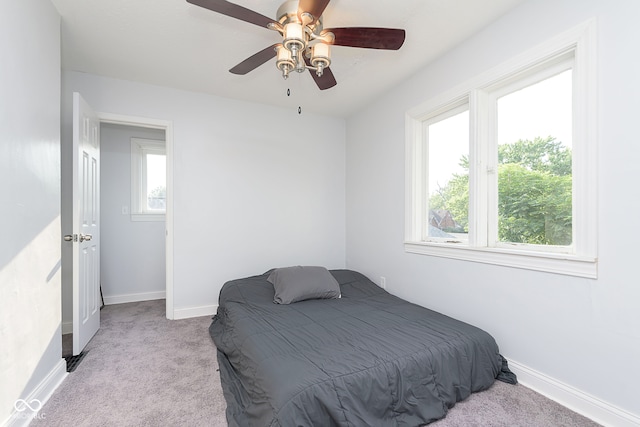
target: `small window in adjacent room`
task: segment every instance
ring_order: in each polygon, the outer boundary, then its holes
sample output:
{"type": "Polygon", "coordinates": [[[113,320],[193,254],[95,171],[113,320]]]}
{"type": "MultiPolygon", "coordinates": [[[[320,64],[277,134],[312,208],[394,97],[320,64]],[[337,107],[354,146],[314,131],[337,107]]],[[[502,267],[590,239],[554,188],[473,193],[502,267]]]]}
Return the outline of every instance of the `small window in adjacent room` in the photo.
{"type": "Polygon", "coordinates": [[[166,208],[166,150],[164,141],[135,138],[131,138],[131,197],[131,220],[136,221],[164,221],[166,208]]]}

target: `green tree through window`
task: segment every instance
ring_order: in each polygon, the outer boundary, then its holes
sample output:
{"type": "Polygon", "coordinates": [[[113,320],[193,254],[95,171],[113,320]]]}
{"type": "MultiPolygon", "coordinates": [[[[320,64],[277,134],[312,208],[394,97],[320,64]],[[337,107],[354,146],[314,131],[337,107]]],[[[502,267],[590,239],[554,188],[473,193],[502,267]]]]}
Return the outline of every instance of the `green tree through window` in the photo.
{"type": "MultiPolygon", "coordinates": [[[[571,150],[550,136],[546,138],[537,137],[533,140],[519,140],[510,144],[503,144],[498,147],[498,240],[505,242],[550,245],[570,245],[572,241],[572,157],[571,150]]],[[[430,196],[430,208],[448,210],[459,225],[468,233],[468,224],[465,213],[468,211],[469,193],[468,157],[464,156],[460,159],[460,165],[468,172],[464,174],[454,174],[449,181],[430,196]]]]}

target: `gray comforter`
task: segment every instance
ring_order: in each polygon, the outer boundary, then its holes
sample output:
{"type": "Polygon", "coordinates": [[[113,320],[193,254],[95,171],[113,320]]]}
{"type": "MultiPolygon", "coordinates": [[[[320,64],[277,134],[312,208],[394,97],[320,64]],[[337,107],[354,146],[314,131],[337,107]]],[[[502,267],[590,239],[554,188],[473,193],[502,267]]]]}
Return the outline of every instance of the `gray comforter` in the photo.
{"type": "Polygon", "coordinates": [[[218,311],[210,327],[210,333],[217,347],[221,381],[227,405],[227,419],[230,426],[418,426],[444,417],[448,409],[474,392],[487,389],[501,371],[503,360],[494,339],[483,330],[403,300],[388,293],[357,272],[346,270],[333,270],[333,274],[341,286],[342,298],[303,301],[288,305],[273,304],[274,288],[266,279],[268,274],[227,282],[221,290],[218,311]]]}

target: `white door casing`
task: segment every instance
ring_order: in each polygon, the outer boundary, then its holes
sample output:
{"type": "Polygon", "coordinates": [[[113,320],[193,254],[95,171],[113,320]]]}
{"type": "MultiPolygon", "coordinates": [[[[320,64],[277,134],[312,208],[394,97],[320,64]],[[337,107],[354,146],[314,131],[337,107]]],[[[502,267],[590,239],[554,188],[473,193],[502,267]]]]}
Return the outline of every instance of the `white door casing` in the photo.
{"type": "Polygon", "coordinates": [[[73,92],[73,223],[73,355],[78,355],[98,330],[100,325],[100,194],[100,176],[99,121],[97,115],[78,93],[73,92]]]}

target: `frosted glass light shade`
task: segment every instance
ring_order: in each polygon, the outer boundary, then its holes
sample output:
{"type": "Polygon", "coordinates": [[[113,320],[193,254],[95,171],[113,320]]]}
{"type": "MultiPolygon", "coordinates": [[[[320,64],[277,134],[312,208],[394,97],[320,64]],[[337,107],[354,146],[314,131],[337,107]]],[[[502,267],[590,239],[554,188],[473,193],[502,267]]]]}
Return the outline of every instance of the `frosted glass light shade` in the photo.
{"type": "Polygon", "coordinates": [[[284,30],[284,37],[283,44],[285,48],[291,51],[296,50],[300,50],[304,49],[305,45],[305,37],[304,30],[301,24],[292,22],[285,25],[284,30]]]}
{"type": "Polygon", "coordinates": [[[322,63],[322,67],[325,68],[329,66],[331,62],[330,59],[330,45],[323,43],[316,43],[312,48],[311,60],[311,64],[315,67],[322,63]]]}
{"type": "Polygon", "coordinates": [[[281,44],[276,48],[277,52],[277,57],[276,64],[277,68],[281,70],[286,69],[291,70],[295,65],[295,64],[292,58],[291,53],[288,49],[284,48],[281,44]]]}

